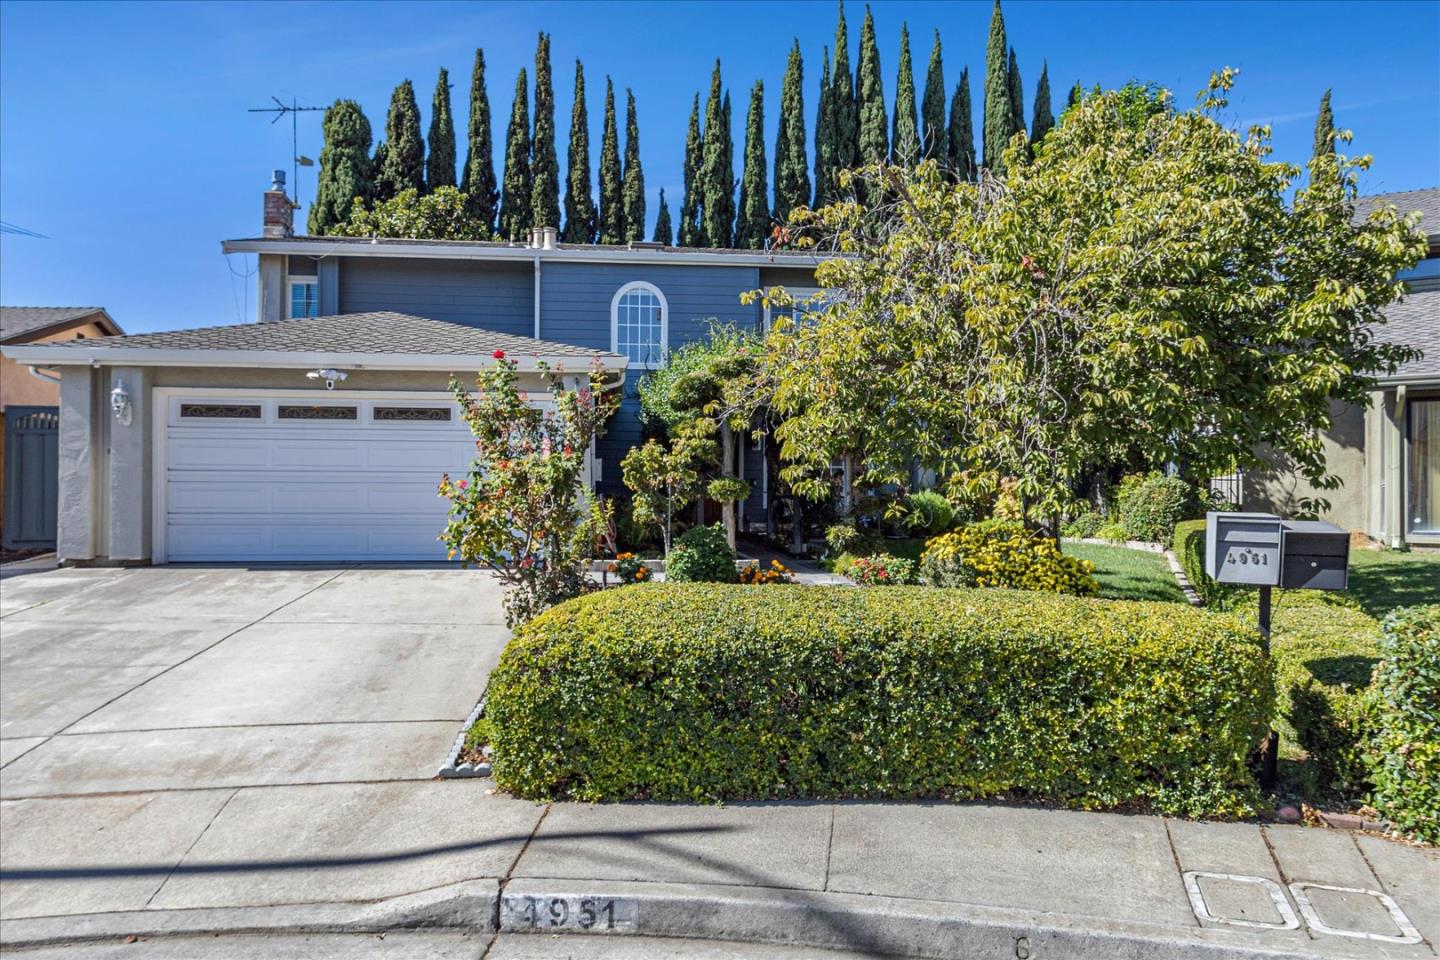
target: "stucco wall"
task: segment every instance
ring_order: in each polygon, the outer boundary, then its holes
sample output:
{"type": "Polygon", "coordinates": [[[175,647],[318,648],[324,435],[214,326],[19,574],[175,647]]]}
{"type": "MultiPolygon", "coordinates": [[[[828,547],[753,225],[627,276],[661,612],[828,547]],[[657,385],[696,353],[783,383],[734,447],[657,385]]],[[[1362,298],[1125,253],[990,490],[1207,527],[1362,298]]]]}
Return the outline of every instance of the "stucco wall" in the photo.
{"type": "Polygon", "coordinates": [[[1302,512],[1301,501],[1307,498],[1322,498],[1329,501],[1330,509],[1320,514],[1321,518],[1348,530],[1369,530],[1371,498],[1367,473],[1367,442],[1366,409],[1355,405],[1335,403],[1331,406],[1334,426],[1322,435],[1327,470],[1342,479],[1342,486],[1334,490],[1319,490],[1296,474],[1289,460],[1264,449],[1260,454],[1271,464],[1269,469],[1246,471],[1243,508],[1278,514],[1283,517],[1292,517],[1302,512]]]}
{"type": "MultiPolygon", "coordinates": [[[[60,397],[59,384],[49,384],[31,375],[26,367],[6,357],[0,357],[0,409],[13,405],[58,406],[60,397]]],[[[87,323],[82,325],[31,340],[18,341],[28,343],[42,343],[73,340],[82,337],[92,339],[104,336],[106,332],[95,323],[87,323]]]]}

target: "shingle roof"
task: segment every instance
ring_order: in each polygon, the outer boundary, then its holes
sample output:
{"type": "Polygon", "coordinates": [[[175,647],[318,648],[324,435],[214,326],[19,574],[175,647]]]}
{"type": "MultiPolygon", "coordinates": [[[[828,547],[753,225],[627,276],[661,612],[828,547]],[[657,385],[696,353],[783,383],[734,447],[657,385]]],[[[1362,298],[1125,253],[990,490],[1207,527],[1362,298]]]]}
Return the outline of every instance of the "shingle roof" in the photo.
{"type": "Polygon", "coordinates": [[[539,355],[584,358],[617,356],[609,352],[539,340],[456,323],[391,312],[371,312],[210,327],[123,336],[99,341],[66,342],[55,346],[78,349],[102,347],[115,350],[140,349],[290,352],[352,354],[456,355],[475,356],[501,350],[521,356],[539,355]]]}
{"type": "Polygon", "coordinates": [[[1440,187],[1417,190],[1379,194],[1360,197],[1357,202],[1356,211],[1357,218],[1364,219],[1374,210],[1387,205],[1395,205],[1403,215],[1418,210],[1422,215],[1420,227],[1430,236],[1440,235],[1440,187]]]}
{"type": "Polygon", "coordinates": [[[1386,323],[1376,329],[1376,339],[1382,342],[1406,345],[1420,349],[1425,353],[1421,358],[1405,364],[1395,374],[1400,377],[1434,376],[1440,381],[1440,289],[1407,293],[1402,301],[1385,308],[1386,323]]]}
{"type": "Polygon", "coordinates": [[[102,307],[91,306],[75,307],[0,307],[0,342],[9,342],[15,339],[36,335],[46,330],[98,314],[104,315],[103,322],[120,332],[119,328],[102,307]]]}

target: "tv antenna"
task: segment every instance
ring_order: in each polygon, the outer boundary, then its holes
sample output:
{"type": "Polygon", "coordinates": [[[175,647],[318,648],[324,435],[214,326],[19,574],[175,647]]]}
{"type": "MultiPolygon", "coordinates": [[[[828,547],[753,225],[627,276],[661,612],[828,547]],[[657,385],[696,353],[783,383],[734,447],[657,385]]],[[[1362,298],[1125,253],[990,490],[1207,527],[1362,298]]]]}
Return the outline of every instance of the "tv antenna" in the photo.
{"type": "Polygon", "coordinates": [[[298,177],[298,167],[302,165],[307,167],[315,165],[313,160],[298,153],[298,113],[305,112],[324,111],[324,107],[302,106],[292,97],[292,102],[288,105],[272,94],[271,98],[275,103],[276,107],[250,108],[247,112],[258,113],[271,113],[275,114],[272,124],[277,123],[288,114],[292,121],[292,152],[293,168],[292,183],[295,194],[293,202],[297,210],[300,205],[298,193],[299,182],[298,177]]]}

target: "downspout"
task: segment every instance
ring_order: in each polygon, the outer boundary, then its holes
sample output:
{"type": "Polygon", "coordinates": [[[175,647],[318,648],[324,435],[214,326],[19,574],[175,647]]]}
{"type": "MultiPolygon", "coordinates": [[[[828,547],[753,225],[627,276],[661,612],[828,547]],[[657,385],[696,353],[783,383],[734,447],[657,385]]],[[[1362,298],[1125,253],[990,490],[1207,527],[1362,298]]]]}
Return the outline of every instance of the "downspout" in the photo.
{"type": "Polygon", "coordinates": [[[537,340],[541,339],[541,259],[538,253],[533,257],[534,277],[533,304],[533,337],[537,340]]]}
{"type": "Polygon", "coordinates": [[[57,385],[62,381],[59,375],[42,370],[34,365],[27,368],[31,376],[42,381],[57,385]]]}

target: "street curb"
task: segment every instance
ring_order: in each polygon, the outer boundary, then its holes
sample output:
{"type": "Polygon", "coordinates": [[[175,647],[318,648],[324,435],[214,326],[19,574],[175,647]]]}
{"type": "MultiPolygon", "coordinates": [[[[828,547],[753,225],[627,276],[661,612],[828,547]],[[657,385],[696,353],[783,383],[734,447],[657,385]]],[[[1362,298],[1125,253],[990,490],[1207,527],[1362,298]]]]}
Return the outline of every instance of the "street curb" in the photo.
{"type": "MultiPolygon", "coordinates": [[[[1315,960],[1315,953],[1256,945],[1257,934],[1212,928],[1178,928],[1135,922],[1096,920],[1020,910],[944,902],[908,900],[858,894],[769,888],[606,881],[515,879],[500,894],[498,880],[468,881],[377,902],[138,911],[0,921],[0,946],[10,948],[136,937],[251,934],[362,933],[401,929],[462,929],[483,932],[574,936],[578,945],[595,936],[594,931],[559,931],[544,925],[517,925],[524,911],[501,907],[523,905],[527,898],[578,897],[624,901],[632,919],[623,930],[601,935],[727,941],[866,952],[931,960],[959,957],[1064,957],[1070,960],[1165,957],[1194,960],[1315,960]]],[[[547,910],[528,914],[545,919],[547,910]]]]}
{"type": "Polygon", "coordinates": [[[488,692],[488,686],[471,712],[463,723],[444,762],[437,773],[438,777],[447,779],[460,778],[488,777],[491,773],[491,765],[487,763],[474,764],[470,763],[457,764],[458,758],[463,749],[468,730],[483,713],[486,703],[488,692]]]}
{"type": "Polygon", "coordinates": [[[1200,607],[1204,606],[1203,600],[1188,579],[1182,565],[1173,551],[1165,549],[1164,556],[1179,586],[1189,603],[1193,606],[1200,607]]]}

